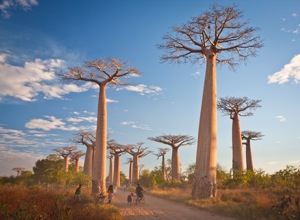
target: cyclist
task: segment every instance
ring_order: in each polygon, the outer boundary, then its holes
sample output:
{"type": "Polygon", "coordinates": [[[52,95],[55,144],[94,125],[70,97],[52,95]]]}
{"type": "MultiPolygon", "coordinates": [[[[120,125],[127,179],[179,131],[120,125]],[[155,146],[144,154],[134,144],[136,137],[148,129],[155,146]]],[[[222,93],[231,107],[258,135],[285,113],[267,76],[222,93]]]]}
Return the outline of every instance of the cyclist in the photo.
{"type": "Polygon", "coordinates": [[[143,198],[143,192],[145,192],[141,186],[139,185],[141,184],[137,184],[136,191],[137,199],[136,200],[137,202],[141,202],[141,201],[143,198]]]}

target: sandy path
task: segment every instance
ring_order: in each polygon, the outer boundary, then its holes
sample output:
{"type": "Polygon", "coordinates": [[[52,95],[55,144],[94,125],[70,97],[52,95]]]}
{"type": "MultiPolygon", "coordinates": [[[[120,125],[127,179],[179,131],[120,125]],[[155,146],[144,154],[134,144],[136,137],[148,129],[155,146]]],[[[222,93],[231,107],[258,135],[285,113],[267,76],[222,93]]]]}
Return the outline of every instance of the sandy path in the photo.
{"type": "Polygon", "coordinates": [[[192,220],[233,220],[233,219],[221,216],[215,215],[212,213],[194,208],[183,204],[174,202],[151,196],[146,194],[145,196],[146,200],[145,203],[140,204],[128,205],[127,202],[127,195],[130,193],[119,190],[114,195],[112,203],[114,205],[118,208],[124,220],[150,220],[154,219],[171,220],[181,220],[185,219],[192,220]]]}

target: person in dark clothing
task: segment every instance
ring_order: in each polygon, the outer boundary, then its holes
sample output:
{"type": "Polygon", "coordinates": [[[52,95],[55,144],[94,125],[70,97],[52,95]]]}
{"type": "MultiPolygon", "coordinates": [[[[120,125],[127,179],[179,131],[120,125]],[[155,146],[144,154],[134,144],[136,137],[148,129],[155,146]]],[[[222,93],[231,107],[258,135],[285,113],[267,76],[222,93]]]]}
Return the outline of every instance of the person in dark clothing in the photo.
{"type": "Polygon", "coordinates": [[[145,192],[141,186],[139,185],[141,184],[137,184],[136,191],[137,198],[137,202],[141,202],[141,201],[143,198],[143,192],[145,192]]]}

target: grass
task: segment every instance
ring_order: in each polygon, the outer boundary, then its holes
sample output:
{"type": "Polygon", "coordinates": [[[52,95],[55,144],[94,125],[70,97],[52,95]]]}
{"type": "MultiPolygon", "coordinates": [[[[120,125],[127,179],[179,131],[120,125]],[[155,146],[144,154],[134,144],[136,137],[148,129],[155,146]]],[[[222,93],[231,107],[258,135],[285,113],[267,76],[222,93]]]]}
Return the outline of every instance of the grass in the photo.
{"type": "Polygon", "coordinates": [[[290,192],[286,192],[281,189],[233,189],[219,190],[217,198],[193,200],[191,196],[191,190],[184,188],[171,188],[169,189],[154,189],[150,191],[152,195],[178,202],[182,202],[198,208],[213,212],[225,216],[246,220],[263,220],[300,219],[300,207],[299,194],[290,192]]]}
{"type": "Polygon", "coordinates": [[[100,205],[95,203],[91,197],[82,197],[81,202],[76,202],[73,198],[73,190],[54,188],[42,188],[38,186],[29,188],[22,185],[0,185],[0,219],[11,220],[9,219],[20,220],[35,219],[50,220],[54,219],[61,220],[78,220],[82,219],[91,220],[95,219],[112,220],[119,220],[121,217],[118,211],[114,206],[108,205],[100,205]]]}

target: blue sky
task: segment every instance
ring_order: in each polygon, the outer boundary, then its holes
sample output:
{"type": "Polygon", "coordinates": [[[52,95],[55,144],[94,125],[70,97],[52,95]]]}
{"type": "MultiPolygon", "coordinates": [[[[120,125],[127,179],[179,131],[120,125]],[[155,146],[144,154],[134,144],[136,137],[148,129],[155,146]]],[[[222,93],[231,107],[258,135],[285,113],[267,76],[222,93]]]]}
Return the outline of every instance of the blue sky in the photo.
{"type": "MultiPolygon", "coordinates": [[[[258,35],[264,40],[264,47],[258,51],[258,57],[250,58],[246,64],[242,63],[233,71],[225,66],[217,68],[218,97],[235,96],[262,100],[261,107],[254,111],[253,117],[241,118],[241,129],[261,132],[264,136],[262,140],[252,142],[252,150],[255,169],[262,169],[272,174],[288,165],[300,165],[300,104],[299,100],[300,84],[300,4],[299,0],[254,0],[250,1],[168,0],[139,1],[135,0],[86,1],[56,0],[47,1],[29,0],[1,0],[0,5],[0,149],[0,175],[16,174],[11,168],[17,167],[32,168],[37,160],[44,158],[56,148],[74,145],[68,140],[80,130],[95,130],[98,90],[82,84],[60,83],[57,73],[69,66],[80,65],[86,60],[110,57],[118,58],[136,68],[142,73],[142,77],[131,78],[132,86],[117,90],[107,89],[108,107],[108,130],[110,137],[122,144],[132,144],[141,142],[152,151],[157,152],[157,148],[166,146],[151,141],[146,138],[166,134],[185,134],[197,137],[205,66],[186,64],[177,65],[159,62],[162,52],[155,46],[162,42],[163,35],[171,31],[171,26],[183,24],[211,7],[212,3],[227,4],[236,4],[253,27],[259,27],[258,35]]],[[[231,168],[231,120],[218,111],[218,163],[228,170],[231,168]]],[[[196,144],[179,149],[182,170],[195,161],[196,144]]],[[[144,167],[150,169],[161,164],[153,154],[139,160],[144,167]]],[[[128,165],[123,164],[130,155],[123,155],[121,159],[123,172],[127,175],[128,165]]],[[[77,145],[79,149],[85,150],[84,146],[77,145]]],[[[172,157],[169,151],[167,158],[172,157]]]]}

